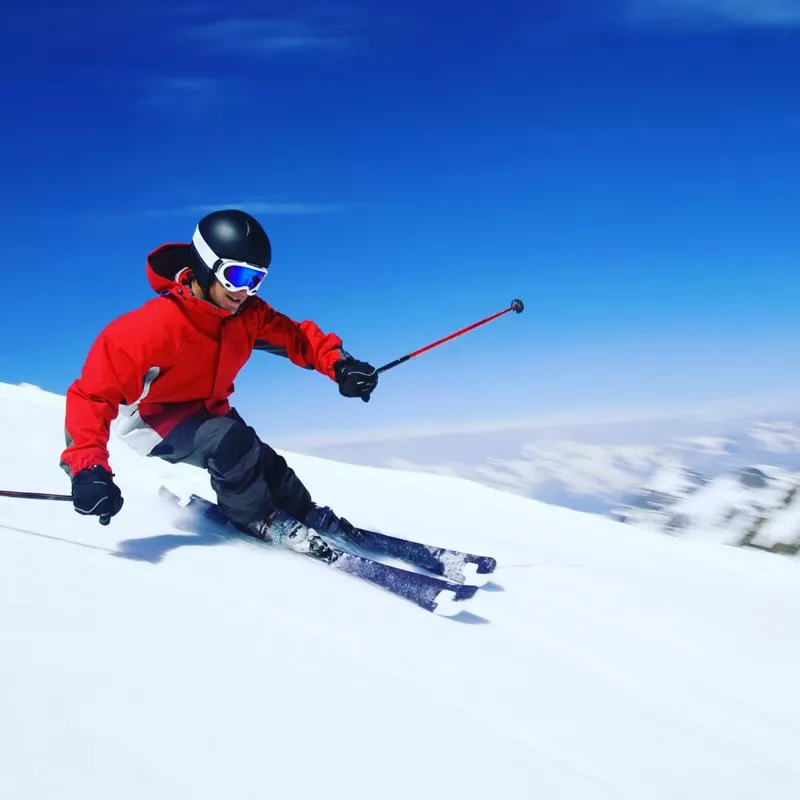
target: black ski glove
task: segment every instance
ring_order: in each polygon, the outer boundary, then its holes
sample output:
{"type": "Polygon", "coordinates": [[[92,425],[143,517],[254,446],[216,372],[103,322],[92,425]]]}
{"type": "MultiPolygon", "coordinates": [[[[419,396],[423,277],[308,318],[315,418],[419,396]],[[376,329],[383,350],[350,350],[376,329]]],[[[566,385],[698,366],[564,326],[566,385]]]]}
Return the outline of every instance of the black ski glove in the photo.
{"type": "Polygon", "coordinates": [[[335,379],[339,386],[339,391],[342,396],[349,397],[359,397],[365,402],[369,401],[371,392],[375,389],[378,381],[378,374],[376,369],[369,363],[357,360],[346,354],[345,357],[338,361],[334,366],[335,379]]]}
{"type": "Polygon", "coordinates": [[[75,475],[72,481],[72,487],[73,505],[76,512],[86,515],[97,515],[101,524],[108,525],[111,517],[118,513],[121,509],[124,501],[120,490],[113,481],[113,474],[98,465],[82,470],[75,475]]]}

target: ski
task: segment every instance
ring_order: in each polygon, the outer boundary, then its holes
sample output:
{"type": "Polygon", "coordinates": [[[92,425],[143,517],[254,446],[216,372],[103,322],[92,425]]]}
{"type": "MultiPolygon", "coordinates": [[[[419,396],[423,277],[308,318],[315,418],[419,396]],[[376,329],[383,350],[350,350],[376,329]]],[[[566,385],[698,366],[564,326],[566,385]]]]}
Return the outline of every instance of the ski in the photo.
{"type": "Polygon", "coordinates": [[[485,585],[498,565],[495,558],[472,554],[421,543],[353,526],[352,530],[331,536],[346,549],[348,543],[354,545],[358,554],[372,554],[401,560],[454,582],[479,586],[485,585]]]}
{"type": "MultiPolygon", "coordinates": [[[[454,616],[462,611],[465,603],[473,597],[478,590],[477,586],[454,583],[440,577],[432,576],[406,570],[374,560],[366,556],[346,551],[324,540],[327,546],[320,550],[314,549],[302,554],[336,569],[359,578],[405,599],[430,612],[443,616],[454,616]]],[[[159,497],[185,511],[198,520],[206,520],[229,533],[262,543],[261,539],[249,535],[232,525],[215,504],[193,493],[185,502],[163,485],[159,490],[159,497]]]]}
{"type": "Polygon", "coordinates": [[[330,565],[344,572],[358,577],[404,598],[429,611],[444,616],[454,616],[463,610],[465,601],[470,600],[478,590],[477,586],[465,585],[449,582],[444,579],[409,571],[373,560],[367,557],[356,555],[331,547],[336,556],[330,565]]]}

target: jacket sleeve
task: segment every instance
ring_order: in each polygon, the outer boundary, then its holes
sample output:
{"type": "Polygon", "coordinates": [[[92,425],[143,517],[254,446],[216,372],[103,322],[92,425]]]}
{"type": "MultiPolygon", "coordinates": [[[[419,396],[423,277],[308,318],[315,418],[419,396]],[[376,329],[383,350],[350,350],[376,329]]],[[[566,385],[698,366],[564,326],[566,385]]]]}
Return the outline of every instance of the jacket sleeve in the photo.
{"type": "Polygon", "coordinates": [[[71,477],[83,469],[97,464],[110,470],[108,446],[111,422],[117,417],[120,404],[132,404],[141,396],[145,372],[131,353],[132,326],[112,323],[97,338],[90,349],[79,378],[72,383],[66,394],[65,438],[67,446],[61,456],[61,465],[71,477]]]}
{"type": "Polygon", "coordinates": [[[261,302],[259,310],[261,315],[259,327],[256,336],[255,349],[261,350],[286,357],[293,363],[301,367],[315,370],[334,379],[333,365],[342,358],[342,340],[334,333],[325,334],[314,322],[308,321],[297,322],[271,308],[268,304],[261,302]]]}

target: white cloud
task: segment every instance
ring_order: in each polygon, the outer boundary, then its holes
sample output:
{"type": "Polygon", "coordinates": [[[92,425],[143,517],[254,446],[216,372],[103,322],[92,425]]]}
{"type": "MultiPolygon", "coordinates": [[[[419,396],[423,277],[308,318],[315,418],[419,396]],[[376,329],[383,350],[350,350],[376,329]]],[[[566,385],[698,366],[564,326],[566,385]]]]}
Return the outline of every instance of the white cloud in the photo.
{"type": "Polygon", "coordinates": [[[517,458],[488,458],[475,464],[452,463],[420,464],[407,459],[395,458],[387,459],[384,465],[391,468],[465,478],[526,496],[536,496],[537,488],[557,483],[561,490],[576,494],[595,496],[615,495],[635,489],[643,477],[663,465],[665,457],[662,448],[654,446],[589,444],[575,441],[558,441],[545,446],[526,444],[517,458]]]}
{"type": "Polygon", "coordinates": [[[794,422],[777,421],[760,423],[748,430],[747,434],[767,451],[773,453],[800,453],[800,425],[794,422]]]}
{"type": "Polygon", "coordinates": [[[197,112],[206,110],[209,106],[229,98],[238,90],[238,86],[232,81],[204,77],[178,76],[158,78],[152,82],[142,100],[145,105],[161,109],[197,112]]]}
{"type": "MultiPolygon", "coordinates": [[[[257,201],[232,205],[243,208],[254,214],[317,214],[334,213],[342,210],[343,206],[336,204],[292,202],[288,201],[257,201]]],[[[213,210],[213,207],[206,206],[207,211],[213,210]]]]}
{"type": "Polygon", "coordinates": [[[308,203],[289,201],[251,201],[249,202],[221,202],[213,204],[191,204],[171,208],[151,209],[145,211],[146,216],[157,218],[184,217],[196,217],[201,216],[221,208],[238,208],[246,211],[254,215],[289,215],[334,213],[341,210],[341,206],[334,204],[308,203]]]}
{"type": "Polygon", "coordinates": [[[623,0],[625,21],[634,26],[675,26],[686,27],[716,25],[728,25],[750,27],[800,26],[800,0],[623,0]]]}
{"type": "Polygon", "coordinates": [[[703,452],[709,455],[724,455],[729,452],[730,448],[735,446],[735,441],[727,437],[707,436],[691,436],[687,437],[679,437],[674,440],[674,447],[677,449],[684,449],[696,452],[703,452]]]}
{"type": "Polygon", "coordinates": [[[440,422],[413,426],[320,432],[286,437],[284,446],[289,449],[296,448],[311,449],[339,445],[365,444],[456,435],[500,433],[514,431],[542,431],[553,428],[667,421],[682,419],[714,422],[781,411],[800,407],[800,397],[796,392],[782,395],[729,398],[716,400],[684,407],[660,409],[624,409],[593,412],[579,411],[541,414],[534,417],[498,420],[476,420],[471,422],[453,423],[440,422]]]}
{"type": "Polygon", "coordinates": [[[285,53],[315,51],[347,51],[355,45],[356,39],[349,27],[340,23],[323,24],[284,18],[233,18],[191,26],[188,31],[190,36],[215,48],[268,55],[285,53]]]}

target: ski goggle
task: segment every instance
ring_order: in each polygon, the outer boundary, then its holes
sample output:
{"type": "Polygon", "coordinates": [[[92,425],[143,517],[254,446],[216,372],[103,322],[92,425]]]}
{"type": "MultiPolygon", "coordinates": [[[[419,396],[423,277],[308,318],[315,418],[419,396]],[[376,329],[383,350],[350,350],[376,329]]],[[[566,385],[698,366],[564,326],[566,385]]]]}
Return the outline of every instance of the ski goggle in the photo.
{"type": "Polygon", "coordinates": [[[268,268],[228,259],[220,259],[214,267],[213,271],[216,278],[228,291],[236,292],[246,289],[249,296],[256,294],[263,280],[268,275],[268,268]]]}
{"type": "Polygon", "coordinates": [[[198,225],[192,239],[192,243],[199,257],[205,265],[226,290],[236,292],[246,289],[249,295],[255,295],[263,280],[268,275],[268,267],[253,264],[233,259],[227,259],[219,257],[204,239],[198,225]]]}

